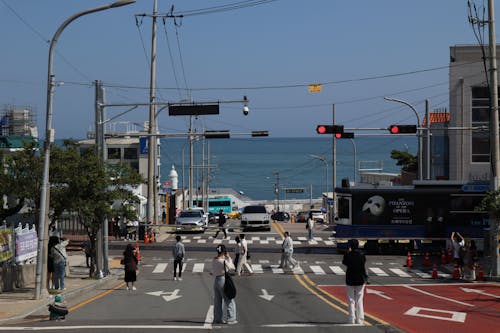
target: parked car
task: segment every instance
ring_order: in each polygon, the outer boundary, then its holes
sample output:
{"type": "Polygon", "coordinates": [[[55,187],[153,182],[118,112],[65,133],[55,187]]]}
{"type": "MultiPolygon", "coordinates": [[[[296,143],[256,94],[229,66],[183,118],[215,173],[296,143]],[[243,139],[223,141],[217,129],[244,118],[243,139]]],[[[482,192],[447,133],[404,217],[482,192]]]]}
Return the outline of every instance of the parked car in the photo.
{"type": "Polygon", "coordinates": [[[233,211],[227,214],[227,217],[231,219],[237,219],[241,217],[241,211],[237,210],[235,211],[233,211]]]}
{"type": "Polygon", "coordinates": [[[241,216],[241,222],[240,227],[245,231],[251,229],[265,229],[270,232],[270,217],[264,205],[251,205],[243,208],[241,216]]]}
{"type": "Polygon", "coordinates": [[[312,212],[312,217],[315,222],[324,223],[325,221],[325,214],[320,210],[310,210],[311,214],[312,212]]]}
{"type": "Polygon", "coordinates": [[[309,213],[306,211],[301,211],[296,214],[295,222],[298,223],[303,223],[307,222],[308,216],[309,218],[309,213]]]}
{"type": "Polygon", "coordinates": [[[184,231],[200,231],[204,232],[207,227],[207,223],[202,210],[198,209],[188,209],[186,210],[182,210],[179,214],[175,220],[175,225],[177,230],[184,231]]]}
{"type": "Polygon", "coordinates": [[[290,219],[290,214],[286,212],[280,211],[271,215],[271,219],[275,221],[289,221],[290,219]]]}

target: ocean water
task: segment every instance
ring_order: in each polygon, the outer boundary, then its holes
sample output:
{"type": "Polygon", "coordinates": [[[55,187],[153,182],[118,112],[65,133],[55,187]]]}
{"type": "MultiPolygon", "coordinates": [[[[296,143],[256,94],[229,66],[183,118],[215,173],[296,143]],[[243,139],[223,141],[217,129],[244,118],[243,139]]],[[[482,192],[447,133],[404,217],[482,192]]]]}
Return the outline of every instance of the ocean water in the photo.
{"type": "MultiPolygon", "coordinates": [[[[211,166],[209,188],[232,188],[255,200],[271,200],[276,198],[275,188],[279,181],[280,199],[299,199],[318,198],[325,190],[328,181],[328,189],[332,191],[332,137],[292,138],[265,138],[247,138],[213,139],[205,141],[205,159],[208,160],[208,149],[211,166]],[[285,193],[286,188],[304,188],[304,193],[285,193]],[[310,155],[318,156],[326,160],[328,171],[323,160],[310,155]]],[[[390,152],[394,149],[417,154],[417,137],[392,135],[379,137],[361,136],[351,140],[347,139],[337,140],[337,187],[343,178],[354,179],[355,168],[382,168],[383,172],[400,173],[400,167],[396,165],[396,161],[390,158],[390,152]],[[356,164],[354,164],[354,153],[356,149],[356,164]]],[[[161,143],[161,182],[169,181],[168,176],[173,164],[179,175],[179,187],[188,187],[189,164],[189,145],[187,139],[162,138],[161,143]]],[[[194,144],[194,166],[202,166],[202,142],[197,140],[194,144]]],[[[194,187],[201,187],[201,168],[195,168],[194,187]]]]}

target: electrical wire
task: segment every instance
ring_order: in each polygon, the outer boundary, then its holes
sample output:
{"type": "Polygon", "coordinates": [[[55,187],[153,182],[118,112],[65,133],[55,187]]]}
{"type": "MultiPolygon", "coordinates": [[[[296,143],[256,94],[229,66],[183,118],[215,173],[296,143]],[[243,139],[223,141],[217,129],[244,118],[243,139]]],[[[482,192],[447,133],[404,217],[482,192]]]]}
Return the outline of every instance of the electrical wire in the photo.
{"type": "Polygon", "coordinates": [[[168,32],[166,26],[166,19],[164,16],[163,21],[163,28],[167,45],[171,63],[172,71],[177,89],[178,94],[180,99],[182,99],[182,95],[181,91],[174,61],[174,58],[172,52],[168,35],[168,32]]]}
{"type": "Polygon", "coordinates": [[[249,0],[245,1],[242,1],[234,3],[204,8],[189,10],[181,11],[177,14],[185,17],[190,16],[194,16],[211,14],[229,11],[235,10],[252,7],[277,1],[279,0],[249,0]]]}

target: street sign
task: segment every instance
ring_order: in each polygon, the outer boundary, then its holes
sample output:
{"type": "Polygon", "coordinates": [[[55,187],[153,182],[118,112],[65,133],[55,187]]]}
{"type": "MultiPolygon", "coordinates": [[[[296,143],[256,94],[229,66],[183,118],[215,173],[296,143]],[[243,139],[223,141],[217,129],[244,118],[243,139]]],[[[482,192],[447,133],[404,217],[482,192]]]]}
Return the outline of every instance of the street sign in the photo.
{"type": "Polygon", "coordinates": [[[169,115],[172,116],[200,115],[206,115],[219,114],[219,104],[205,104],[201,105],[169,105],[168,110],[169,108],[169,115]]]}
{"type": "Polygon", "coordinates": [[[481,184],[466,184],[462,186],[461,189],[464,192],[486,192],[490,190],[490,186],[489,185],[481,184]]]}
{"type": "Polygon", "coordinates": [[[286,188],[285,191],[285,193],[303,193],[304,191],[304,189],[302,188],[286,188]]]}

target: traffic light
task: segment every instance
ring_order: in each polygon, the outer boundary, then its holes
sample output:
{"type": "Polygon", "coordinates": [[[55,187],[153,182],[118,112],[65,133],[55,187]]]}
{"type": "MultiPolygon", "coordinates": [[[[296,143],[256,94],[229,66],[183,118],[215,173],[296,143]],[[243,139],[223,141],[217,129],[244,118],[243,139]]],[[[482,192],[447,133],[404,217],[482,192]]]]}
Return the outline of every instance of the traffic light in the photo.
{"type": "Polygon", "coordinates": [[[269,136],[269,132],[267,131],[252,131],[251,134],[252,137],[265,137],[269,136]]]}
{"type": "Polygon", "coordinates": [[[344,126],[342,125],[317,125],[317,126],[316,130],[317,134],[330,134],[343,133],[344,129],[344,126]]]}
{"type": "Polygon", "coordinates": [[[352,132],[345,132],[341,133],[336,133],[335,136],[336,139],[350,139],[354,138],[354,133],[352,132]]]}
{"type": "Polygon", "coordinates": [[[417,126],[415,125],[390,125],[388,128],[389,132],[392,134],[397,134],[416,133],[417,131],[417,126]]]}

